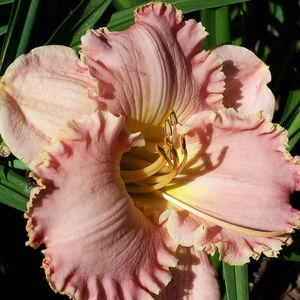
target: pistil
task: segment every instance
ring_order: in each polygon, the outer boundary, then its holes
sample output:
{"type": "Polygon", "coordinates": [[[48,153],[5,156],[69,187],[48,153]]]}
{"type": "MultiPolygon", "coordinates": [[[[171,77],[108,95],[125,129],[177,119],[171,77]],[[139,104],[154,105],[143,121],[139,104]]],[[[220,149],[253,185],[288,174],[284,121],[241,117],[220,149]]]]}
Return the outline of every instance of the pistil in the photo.
{"type": "Polygon", "coordinates": [[[287,233],[283,231],[262,231],[249,228],[230,223],[217,218],[203,212],[175,198],[168,194],[161,191],[155,191],[154,193],[167,201],[172,205],[180,209],[182,209],[202,219],[213,223],[216,225],[229,230],[243,234],[255,237],[261,237],[265,238],[278,236],[282,236],[287,233]]]}

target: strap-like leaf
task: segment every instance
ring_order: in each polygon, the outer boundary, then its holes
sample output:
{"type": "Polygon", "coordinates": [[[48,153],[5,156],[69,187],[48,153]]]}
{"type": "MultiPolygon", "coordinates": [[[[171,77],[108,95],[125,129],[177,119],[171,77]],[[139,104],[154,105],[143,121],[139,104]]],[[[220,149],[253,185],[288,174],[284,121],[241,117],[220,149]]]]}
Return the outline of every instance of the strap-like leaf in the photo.
{"type": "Polygon", "coordinates": [[[12,3],[15,1],[13,0],[0,0],[0,5],[2,5],[12,3]]]}
{"type": "Polygon", "coordinates": [[[2,59],[0,73],[2,75],[8,66],[18,55],[23,54],[26,50],[31,33],[32,26],[34,21],[38,6],[39,0],[15,0],[13,6],[11,15],[8,27],[3,46],[2,46],[0,58],[2,59]]]}
{"type": "Polygon", "coordinates": [[[205,47],[210,48],[223,44],[230,42],[230,29],[229,8],[228,6],[220,7],[220,8],[212,9],[206,9],[201,12],[201,22],[209,33],[208,37],[206,38],[206,42],[205,47]]]}
{"type": "Polygon", "coordinates": [[[111,3],[111,0],[103,0],[105,1],[101,1],[101,5],[98,5],[88,16],[77,25],[78,27],[74,35],[70,44],[71,47],[77,49],[75,50],[79,50],[80,41],[81,37],[85,34],[87,30],[93,28],[96,23],[97,23],[111,3]]]}
{"type": "Polygon", "coordinates": [[[230,300],[248,300],[249,298],[248,283],[248,265],[246,264],[242,266],[231,266],[225,263],[224,262],[222,266],[223,272],[223,276],[225,283],[226,290],[225,299],[230,300]]]}
{"type": "Polygon", "coordinates": [[[11,169],[0,165],[0,202],[20,210],[25,211],[26,209],[26,204],[28,200],[31,188],[28,183],[23,176],[18,174],[11,169]]]}
{"type": "Polygon", "coordinates": [[[85,32],[88,28],[92,28],[94,25],[100,18],[111,2],[111,0],[91,0],[87,1],[83,0],[80,3],[73,11],[64,21],[57,29],[47,42],[47,44],[59,44],[68,45],[72,44],[73,46],[77,44],[81,37],[85,32]]]}
{"type": "MultiPolygon", "coordinates": [[[[166,1],[164,0],[160,2],[168,2],[173,4],[184,13],[188,13],[191,12],[205,9],[210,8],[214,8],[223,6],[236,3],[245,2],[249,0],[172,0],[166,1]]],[[[133,11],[135,10],[136,6],[114,13],[111,18],[107,26],[111,30],[121,30],[126,28],[133,23],[133,11]]]]}

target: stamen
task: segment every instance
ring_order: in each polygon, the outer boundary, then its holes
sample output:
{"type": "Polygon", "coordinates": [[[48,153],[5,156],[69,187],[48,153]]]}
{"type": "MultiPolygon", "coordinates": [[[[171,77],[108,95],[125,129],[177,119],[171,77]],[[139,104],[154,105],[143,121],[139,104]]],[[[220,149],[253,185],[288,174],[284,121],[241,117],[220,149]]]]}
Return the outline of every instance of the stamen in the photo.
{"type": "Polygon", "coordinates": [[[181,139],[181,152],[184,156],[177,170],[177,174],[180,174],[185,166],[187,159],[187,153],[186,142],[184,136],[182,136],[181,139]]]}
{"type": "Polygon", "coordinates": [[[168,139],[168,137],[172,136],[172,128],[169,120],[168,119],[165,121],[165,125],[164,127],[165,131],[165,135],[168,139]]]}
{"type": "Polygon", "coordinates": [[[184,135],[180,137],[182,138],[180,140],[181,146],[181,152],[182,154],[186,154],[187,152],[187,150],[185,137],[184,135]]]}
{"type": "Polygon", "coordinates": [[[169,174],[171,170],[168,173],[168,174],[153,176],[152,176],[148,178],[143,181],[144,182],[147,184],[154,184],[164,181],[166,177],[170,175],[169,174]]]}
{"type": "Polygon", "coordinates": [[[122,158],[121,164],[122,168],[129,166],[128,169],[129,169],[129,167],[132,169],[140,168],[144,168],[151,164],[150,163],[146,161],[132,156],[124,155],[122,158]]]}
{"type": "Polygon", "coordinates": [[[261,231],[243,227],[224,221],[209,215],[196,209],[193,207],[188,205],[173,197],[166,193],[164,193],[160,191],[154,191],[155,194],[158,195],[163,198],[167,201],[172,204],[176,207],[187,211],[205,220],[213,223],[225,229],[226,229],[243,234],[255,237],[263,237],[267,238],[270,237],[281,236],[285,234],[287,232],[281,231],[261,231]]]}
{"type": "Polygon", "coordinates": [[[170,153],[171,159],[176,166],[177,167],[179,163],[179,158],[177,152],[172,145],[170,148],[170,153]]]}
{"type": "Polygon", "coordinates": [[[135,183],[137,186],[128,185],[126,188],[128,193],[146,193],[155,191],[160,189],[164,187],[170,183],[176,175],[176,168],[174,168],[171,172],[164,176],[165,178],[157,184],[151,185],[146,184],[137,182],[135,183]]]}
{"type": "Polygon", "coordinates": [[[173,145],[171,139],[168,137],[166,137],[165,140],[165,142],[169,148],[173,145]]]}
{"type": "Polygon", "coordinates": [[[173,110],[170,114],[170,117],[171,125],[177,125],[178,123],[178,121],[176,115],[174,111],[173,110]]]}
{"type": "Polygon", "coordinates": [[[139,158],[134,158],[125,156],[121,163],[122,167],[127,164],[129,170],[121,170],[121,175],[129,193],[142,193],[151,192],[162,188],[169,184],[174,178],[177,175],[183,170],[187,159],[187,151],[184,137],[177,133],[178,120],[174,111],[173,110],[165,121],[164,126],[165,136],[163,145],[156,145],[147,141],[145,150],[151,153],[158,153],[159,157],[155,162],[150,163],[139,158]],[[182,157],[179,156],[179,145],[180,145],[182,157]],[[134,167],[133,167],[129,164],[132,163],[134,167]],[[137,170],[134,168],[137,166],[137,170]]]}
{"type": "Polygon", "coordinates": [[[157,145],[157,148],[161,154],[162,154],[165,159],[165,160],[170,161],[168,156],[164,149],[159,145],[157,145]]]}
{"type": "Polygon", "coordinates": [[[134,170],[121,170],[121,175],[125,183],[130,183],[144,179],[156,173],[165,166],[166,161],[164,156],[160,155],[158,159],[153,163],[146,167],[142,169],[134,170]]]}

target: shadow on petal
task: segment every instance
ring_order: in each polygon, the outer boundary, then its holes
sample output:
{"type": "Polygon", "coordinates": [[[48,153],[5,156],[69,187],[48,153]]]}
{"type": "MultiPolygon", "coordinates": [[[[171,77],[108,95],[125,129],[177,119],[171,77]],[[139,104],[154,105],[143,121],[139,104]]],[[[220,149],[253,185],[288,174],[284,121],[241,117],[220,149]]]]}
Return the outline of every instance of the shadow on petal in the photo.
{"type": "Polygon", "coordinates": [[[172,269],[171,273],[172,275],[172,280],[167,287],[157,299],[160,300],[215,300],[220,299],[220,294],[216,271],[212,265],[209,258],[205,252],[201,251],[197,251],[192,247],[189,248],[185,247],[179,247],[176,252],[179,262],[176,268],[172,269]]]}

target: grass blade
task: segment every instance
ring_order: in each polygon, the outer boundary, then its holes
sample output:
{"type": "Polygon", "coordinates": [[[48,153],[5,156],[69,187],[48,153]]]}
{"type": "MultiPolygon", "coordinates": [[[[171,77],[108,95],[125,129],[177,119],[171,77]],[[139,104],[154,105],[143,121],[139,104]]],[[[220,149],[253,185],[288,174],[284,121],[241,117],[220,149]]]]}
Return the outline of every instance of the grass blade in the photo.
{"type": "Polygon", "coordinates": [[[1,36],[7,33],[8,25],[3,25],[5,26],[0,26],[0,36],[1,36]]]}
{"type": "Polygon", "coordinates": [[[280,258],[281,258],[284,260],[298,262],[300,262],[300,241],[299,236],[295,235],[294,234],[293,240],[293,244],[288,247],[284,247],[281,252],[280,254],[280,258]]]}
{"type": "Polygon", "coordinates": [[[230,27],[229,10],[229,6],[225,6],[215,9],[208,9],[201,11],[201,21],[204,26],[209,34],[206,40],[206,44],[204,45],[208,48],[211,48],[217,45],[225,44],[230,42],[230,27]]]}
{"type": "Polygon", "coordinates": [[[224,295],[224,299],[231,300],[248,300],[249,298],[248,281],[248,268],[247,264],[246,264],[242,266],[231,266],[223,262],[222,267],[223,273],[223,277],[225,282],[226,294],[224,295]]]}
{"type": "Polygon", "coordinates": [[[26,211],[26,204],[28,200],[30,193],[31,188],[27,186],[29,185],[24,178],[24,177],[16,173],[11,169],[0,165],[0,202],[17,209],[22,211],[26,211]]]}
{"type": "Polygon", "coordinates": [[[225,263],[222,264],[223,276],[225,281],[226,293],[226,298],[229,300],[239,300],[236,296],[236,285],[235,274],[235,270],[234,266],[231,266],[225,263]]]}
{"type": "Polygon", "coordinates": [[[0,202],[5,204],[16,209],[20,210],[24,212],[26,211],[26,204],[28,200],[29,199],[20,194],[14,190],[4,185],[0,184],[0,202]]]}
{"type": "Polygon", "coordinates": [[[24,177],[15,172],[11,169],[2,165],[0,165],[0,181],[1,185],[5,186],[11,189],[24,196],[25,197],[29,197],[31,189],[28,186],[28,184],[24,177]]]}
{"type": "Polygon", "coordinates": [[[34,22],[36,18],[37,12],[39,6],[40,0],[32,0],[30,4],[26,20],[24,25],[23,30],[19,44],[16,55],[17,58],[20,55],[25,53],[27,49],[32,30],[34,22]]]}
{"type": "Polygon", "coordinates": [[[85,9],[88,3],[84,0],[82,0],[79,4],[61,24],[56,30],[50,38],[47,43],[48,44],[57,44],[68,45],[70,42],[73,34],[72,30],[74,29],[74,25],[78,23],[80,20],[85,9]]]}
{"type": "Polygon", "coordinates": [[[91,0],[89,1],[83,0],[73,11],[57,29],[47,42],[47,44],[56,44],[71,45],[69,44],[76,45],[80,39],[80,38],[88,28],[92,28],[94,24],[98,21],[111,2],[111,0],[91,0]]]}
{"type": "MultiPolygon", "coordinates": [[[[161,1],[163,2],[167,2],[171,3],[177,7],[177,9],[182,10],[183,13],[187,13],[200,10],[219,7],[231,4],[239,3],[249,1],[247,0],[171,0],[167,1],[161,1]]],[[[135,10],[136,6],[114,13],[111,18],[107,26],[111,30],[120,30],[126,28],[133,23],[133,11],[135,10]]]]}
{"type": "Polygon", "coordinates": [[[15,0],[13,6],[12,11],[9,22],[7,33],[2,47],[0,56],[2,60],[0,63],[1,66],[0,71],[0,75],[4,73],[9,64],[14,61],[18,49],[19,43],[23,30],[24,25],[26,20],[27,14],[31,1],[27,0],[15,0]]]}
{"type": "Polygon", "coordinates": [[[300,106],[300,90],[291,90],[289,93],[282,117],[280,121],[280,124],[287,126],[289,126],[289,123],[293,117],[297,112],[300,106]]]}
{"type": "MultiPolygon", "coordinates": [[[[88,18],[100,7],[102,6],[104,2],[108,2],[107,1],[101,0],[89,0],[86,6],[86,7],[83,12],[82,15],[78,21],[78,23],[73,27],[78,27],[88,18]]],[[[111,2],[112,0],[108,1],[111,2]]]]}
{"type": "Polygon", "coordinates": [[[80,41],[81,37],[85,34],[87,30],[94,27],[94,26],[99,20],[102,16],[111,3],[111,0],[104,0],[106,1],[101,1],[101,5],[100,5],[93,11],[90,14],[79,27],[76,31],[70,44],[71,47],[76,49],[77,50],[79,49],[80,41]]]}
{"type": "Polygon", "coordinates": [[[0,0],[0,5],[9,4],[14,2],[14,0],[0,0]]]}
{"type": "Polygon", "coordinates": [[[29,170],[28,166],[20,160],[16,159],[9,159],[7,162],[7,166],[10,168],[22,170],[29,170]]]}
{"type": "Polygon", "coordinates": [[[113,0],[113,4],[116,9],[119,10],[123,10],[127,8],[134,7],[132,6],[137,6],[149,2],[146,0],[113,0]]]}
{"type": "Polygon", "coordinates": [[[237,299],[242,300],[248,300],[249,298],[248,276],[248,266],[246,263],[245,265],[239,266],[235,266],[235,271],[236,289],[237,299]]]}
{"type": "Polygon", "coordinates": [[[293,119],[293,120],[288,128],[289,146],[291,151],[294,148],[299,141],[300,139],[300,112],[299,108],[298,108],[296,116],[293,119]]]}

